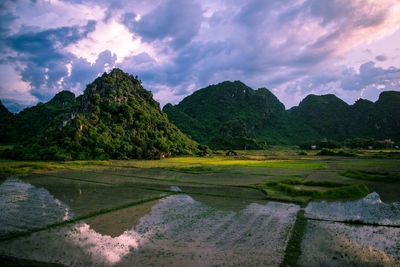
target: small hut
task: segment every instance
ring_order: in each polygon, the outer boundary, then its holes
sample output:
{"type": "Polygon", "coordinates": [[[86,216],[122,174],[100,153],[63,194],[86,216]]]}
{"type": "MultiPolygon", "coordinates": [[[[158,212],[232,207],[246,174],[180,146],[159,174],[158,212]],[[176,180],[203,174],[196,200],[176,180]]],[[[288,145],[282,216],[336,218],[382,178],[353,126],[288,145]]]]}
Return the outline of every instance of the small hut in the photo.
{"type": "Polygon", "coordinates": [[[231,149],[226,153],[226,156],[237,156],[237,153],[231,149]]]}

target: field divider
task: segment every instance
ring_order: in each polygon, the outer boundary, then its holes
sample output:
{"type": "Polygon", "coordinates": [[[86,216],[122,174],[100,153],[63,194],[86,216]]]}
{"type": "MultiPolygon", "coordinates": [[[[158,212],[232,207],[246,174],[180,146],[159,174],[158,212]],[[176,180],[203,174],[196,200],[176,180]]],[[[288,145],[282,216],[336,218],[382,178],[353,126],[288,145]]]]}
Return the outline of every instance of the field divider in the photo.
{"type": "Polygon", "coordinates": [[[149,198],[131,202],[115,207],[101,209],[72,219],[63,221],[45,226],[31,229],[27,231],[13,234],[9,236],[0,238],[0,242],[9,240],[21,237],[28,236],[33,233],[39,232],[44,230],[48,230],[54,228],[68,225],[69,224],[74,223],[90,218],[105,214],[134,206],[161,199],[165,198],[169,196],[177,194],[177,192],[169,192],[164,195],[156,197],[149,198]]]}
{"type": "Polygon", "coordinates": [[[305,217],[306,219],[314,221],[328,222],[339,223],[362,226],[374,226],[387,227],[396,228],[400,228],[400,225],[389,225],[385,224],[373,223],[364,222],[360,220],[333,220],[317,218],[313,218],[305,217]]]}
{"type": "Polygon", "coordinates": [[[297,262],[302,252],[301,249],[301,244],[306,230],[307,224],[307,219],[304,214],[305,214],[304,209],[300,209],[297,213],[296,220],[292,229],[290,237],[285,250],[283,259],[279,267],[293,266],[297,266],[297,262]]]}

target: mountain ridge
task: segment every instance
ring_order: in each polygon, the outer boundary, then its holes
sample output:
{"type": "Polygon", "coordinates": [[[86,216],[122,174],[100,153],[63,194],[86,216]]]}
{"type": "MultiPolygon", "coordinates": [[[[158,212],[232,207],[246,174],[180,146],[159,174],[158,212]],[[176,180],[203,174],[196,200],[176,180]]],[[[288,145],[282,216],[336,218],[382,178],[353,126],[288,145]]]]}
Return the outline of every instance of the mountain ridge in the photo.
{"type": "MultiPolygon", "coordinates": [[[[186,97],[179,103],[175,105],[168,104],[164,106],[163,111],[167,113],[171,121],[196,141],[207,144],[216,149],[226,148],[226,146],[220,146],[215,142],[211,142],[214,136],[218,136],[223,127],[231,121],[239,121],[238,125],[244,125],[247,131],[252,134],[254,139],[272,144],[287,144],[291,145],[318,139],[331,139],[339,141],[343,141],[348,138],[355,138],[360,137],[382,139],[392,138],[400,141],[400,114],[396,107],[400,105],[400,92],[394,91],[383,91],[376,102],[360,99],[351,106],[333,94],[319,95],[308,95],[298,105],[287,110],[275,95],[266,88],[253,89],[239,81],[224,81],[224,82],[197,90],[191,95],[186,97]]],[[[241,149],[246,148],[241,143],[231,148],[241,149]]]]}
{"type": "Polygon", "coordinates": [[[351,106],[333,94],[321,95],[308,95],[296,106],[286,110],[284,106],[275,95],[266,88],[253,89],[239,81],[226,81],[199,89],[176,105],[166,104],[161,111],[159,103],[152,99],[152,93],[142,88],[140,80],[118,69],[113,69],[109,74],[105,73],[87,86],[83,94],[77,97],[72,92],[66,91],[59,92],[48,102],[27,108],[16,114],[11,113],[1,104],[0,111],[3,115],[0,121],[2,143],[20,142],[29,141],[42,147],[53,147],[42,140],[44,136],[50,136],[58,149],[61,145],[65,158],[156,158],[176,154],[202,153],[208,149],[190,140],[186,135],[199,143],[215,149],[262,149],[271,144],[295,145],[314,140],[330,139],[343,142],[348,138],[367,138],[400,140],[400,91],[386,91],[381,93],[378,100],[374,102],[360,98],[351,106]],[[82,153],[75,153],[65,144],[65,140],[84,143],[78,146],[82,153]],[[73,127],[69,134],[63,128],[73,127]],[[115,141],[111,148],[109,143],[111,139],[115,141]],[[52,136],[56,131],[63,133],[52,136]],[[85,146],[90,147],[89,151],[84,150],[85,146]],[[117,149],[123,153],[113,153],[117,149]],[[79,128],[78,134],[74,131],[79,128]]]}

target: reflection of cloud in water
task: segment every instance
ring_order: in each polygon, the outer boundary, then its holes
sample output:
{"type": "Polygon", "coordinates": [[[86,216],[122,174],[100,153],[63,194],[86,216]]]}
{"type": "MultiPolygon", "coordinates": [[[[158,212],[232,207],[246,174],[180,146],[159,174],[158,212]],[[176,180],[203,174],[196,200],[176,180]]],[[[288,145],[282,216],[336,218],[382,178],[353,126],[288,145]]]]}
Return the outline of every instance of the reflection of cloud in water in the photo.
{"type": "Polygon", "coordinates": [[[280,262],[288,237],[289,230],[294,222],[296,213],[299,209],[298,205],[270,202],[265,205],[253,203],[240,212],[223,211],[212,208],[198,202],[187,195],[175,195],[163,199],[153,206],[151,212],[141,218],[139,224],[133,229],[126,231],[120,236],[113,238],[109,236],[99,234],[93,230],[86,224],[79,225],[69,235],[76,246],[80,247],[87,254],[92,256],[92,261],[101,264],[123,262],[122,266],[133,260],[140,264],[153,263],[157,262],[157,254],[163,252],[159,264],[164,264],[165,257],[164,252],[173,257],[178,258],[182,257],[195,258],[194,263],[206,266],[212,262],[227,263],[233,262],[244,263],[253,257],[254,263],[260,263],[267,259],[271,262],[276,264],[280,262]],[[151,261],[142,255],[152,256],[151,261]],[[137,252],[133,253],[132,248],[137,252]]]}
{"type": "Polygon", "coordinates": [[[102,235],[90,228],[88,224],[84,222],[71,226],[35,233],[28,237],[9,241],[0,247],[0,254],[3,254],[49,262],[57,262],[67,265],[93,265],[97,266],[115,264],[123,266],[172,265],[178,265],[183,262],[187,265],[252,265],[278,265],[282,259],[291,228],[294,223],[299,206],[292,204],[287,204],[272,202],[262,205],[254,203],[237,212],[219,210],[205,205],[186,195],[173,195],[159,201],[152,207],[151,212],[141,218],[137,226],[114,238],[107,235],[102,235]]]}
{"type": "MultiPolygon", "coordinates": [[[[30,236],[0,243],[0,254],[50,262],[58,262],[66,265],[95,266],[118,264],[122,266],[173,265],[198,265],[202,266],[217,265],[280,265],[299,205],[271,202],[266,204],[248,203],[239,210],[213,208],[198,201],[187,195],[180,194],[167,197],[159,201],[154,205],[141,210],[144,215],[129,228],[120,235],[115,237],[100,234],[91,228],[89,219],[75,225],[34,233],[30,236]]],[[[314,250],[321,250],[321,257],[337,257],[334,251],[339,251],[340,240],[346,243],[351,251],[344,250],[343,255],[349,254],[349,260],[358,253],[361,261],[365,255],[364,249],[371,247],[376,250],[376,255],[399,258],[397,245],[399,236],[399,228],[377,227],[359,227],[317,222],[310,222],[308,228],[303,246],[303,262],[311,261],[304,254],[312,256],[314,250]],[[338,245],[332,243],[331,234],[339,239],[335,241],[338,245]],[[304,247],[304,243],[310,246],[304,247]]],[[[50,195],[46,190],[23,183],[17,179],[10,179],[0,186],[0,206],[2,213],[0,224],[2,231],[7,227],[22,228],[44,218],[49,222],[48,215],[53,212],[53,219],[60,221],[66,215],[64,210],[67,206],[50,195]]],[[[369,214],[379,214],[378,211],[391,216],[378,216],[377,219],[397,218],[398,211],[397,206],[382,203],[377,195],[373,194],[359,201],[329,203],[325,202],[311,203],[307,208],[307,216],[331,216],[335,219],[346,218],[368,218],[369,214]]],[[[117,215],[126,216],[128,224],[132,217],[125,215],[136,210],[128,208],[117,215]]],[[[116,214],[98,215],[99,220],[108,215],[111,223],[116,214]]],[[[216,199],[211,197],[207,203],[216,199]]],[[[217,207],[226,205],[221,202],[217,207]]]]}
{"type": "Polygon", "coordinates": [[[1,212],[0,221],[0,236],[4,236],[12,232],[26,231],[27,230],[40,227],[73,218],[73,214],[67,205],[56,199],[44,188],[39,188],[23,182],[16,178],[8,178],[5,182],[0,185],[0,208],[1,212]]]}
{"type": "Polygon", "coordinates": [[[109,263],[113,264],[119,262],[121,258],[130,252],[131,248],[136,249],[143,238],[134,231],[127,231],[117,237],[113,238],[107,235],[102,235],[89,228],[91,227],[85,223],[82,223],[75,226],[69,233],[69,239],[78,247],[85,251],[87,255],[92,255],[92,260],[97,263],[109,263]]]}

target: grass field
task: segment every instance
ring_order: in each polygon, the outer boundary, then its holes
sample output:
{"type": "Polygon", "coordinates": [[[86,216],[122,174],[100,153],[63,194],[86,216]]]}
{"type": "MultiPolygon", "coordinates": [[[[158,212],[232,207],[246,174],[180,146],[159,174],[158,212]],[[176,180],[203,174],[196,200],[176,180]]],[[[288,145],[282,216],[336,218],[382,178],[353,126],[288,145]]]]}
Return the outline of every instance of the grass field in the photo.
{"type": "MultiPolygon", "coordinates": [[[[55,195],[68,202],[68,198],[73,199],[68,192],[83,192],[81,188],[85,188],[85,192],[100,192],[109,190],[101,195],[123,195],[130,190],[141,190],[147,192],[157,192],[169,190],[170,186],[179,186],[192,194],[202,194],[251,199],[260,198],[260,191],[264,198],[278,200],[305,203],[313,199],[353,199],[365,196],[369,191],[364,182],[373,187],[373,183],[394,183],[398,186],[400,171],[400,159],[374,159],[372,155],[397,153],[393,151],[384,152],[370,151],[359,152],[357,157],[318,156],[316,151],[308,152],[306,157],[294,149],[290,148],[277,148],[267,151],[238,151],[238,157],[225,157],[222,151],[211,157],[177,157],[151,161],[141,160],[117,161],[78,161],[54,162],[0,161],[0,176],[4,179],[10,176],[16,176],[27,182],[49,189],[55,195]],[[63,189],[62,194],[57,192],[60,184],[63,189]],[[92,187],[96,189],[86,189],[92,187]]],[[[82,202],[91,203],[87,199],[82,202]]],[[[142,192],[133,194],[139,196],[142,192]]],[[[72,201],[76,205],[76,200],[72,201]]]]}

